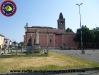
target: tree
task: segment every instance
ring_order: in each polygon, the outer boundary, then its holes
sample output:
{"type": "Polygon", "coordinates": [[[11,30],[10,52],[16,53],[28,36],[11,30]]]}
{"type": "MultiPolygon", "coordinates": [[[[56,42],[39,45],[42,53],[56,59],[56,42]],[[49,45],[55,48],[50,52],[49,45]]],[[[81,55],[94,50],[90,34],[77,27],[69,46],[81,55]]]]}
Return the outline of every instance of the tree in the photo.
{"type": "Polygon", "coordinates": [[[94,39],[94,43],[99,43],[99,27],[96,27],[95,29],[94,27],[92,31],[94,32],[94,37],[95,35],[94,39]]]}
{"type": "MultiPolygon", "coordinates": [[[[85,27],[87,26],[82,26],[82,41],[84,42],[88,42],[90,33],[89,28],[85,27]]],[[[81,42],[81,29],[79,29],[81,28],[77,29],[76,35],[74,39],[75,42],[81,42]]]]}
{"type": "Polygon", "coordinates": [[[19,44],[24,44],[24,42],[19,42],[19,44]]]}
{"type": "MultiPolygon", "coordinates": [[[[87,46],[85,45],[89,42],[92,42],[92,38],[95,36],[91,34],[94,33],[88,29],[90,28],[86,28],[88,27],[85,25],[86,26],[82,25],[82,38],[83,46],[87,46]]],[[[74,39],[75,42],[81,43],[81,29],[79,29],[81,28],[77,29],[76,35],[74,39]]],[[[79,45],[80,47],[80,44],[79,45]]]]}
{"type": "MultiPolygon", "coordinates": [[[[88,27],[83,25],[82,28],[82,38],[83,46],[86,46],[87,43],[90,43],[92,47],[93,46],[93,44],[95,49],[95,45],[98,44],[99,44],[99,27],[94,28],[91,30],[88,29],[90,28],[86,28],[88,27]]],[[[75,42],[81,43],[81,29],[79,29],[81,28],[77,29],[76,35],[74,39],[75,42]]],[[[80,44],[79,43],[79,45],[80,45],[80,44]]],[[[98,48],[98,45],[97,46],[98,48]]]]}
{"type": "Polygon", "coordinates": [[[24,44],[24,42],[19,42],[19,45],[21,45],[21,48],[24,44]]]}
{"type": "Polygon", "coordinates": [[[68,28],[67,27],[66,32],[73,32],[72,29],[68,28]]]}

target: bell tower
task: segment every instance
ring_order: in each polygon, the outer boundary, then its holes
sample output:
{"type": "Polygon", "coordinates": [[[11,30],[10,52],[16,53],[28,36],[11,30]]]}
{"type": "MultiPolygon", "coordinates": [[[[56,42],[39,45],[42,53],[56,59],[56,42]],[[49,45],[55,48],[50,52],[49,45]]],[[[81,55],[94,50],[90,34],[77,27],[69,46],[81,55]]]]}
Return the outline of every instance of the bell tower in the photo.
{"type": "Polygon", "coordinates": [[[58,28],[58,29],[62,29],[65,30],[65,18],[64,18],[62,13],[59,14],[59,19],[57,20],[58,28]]]}

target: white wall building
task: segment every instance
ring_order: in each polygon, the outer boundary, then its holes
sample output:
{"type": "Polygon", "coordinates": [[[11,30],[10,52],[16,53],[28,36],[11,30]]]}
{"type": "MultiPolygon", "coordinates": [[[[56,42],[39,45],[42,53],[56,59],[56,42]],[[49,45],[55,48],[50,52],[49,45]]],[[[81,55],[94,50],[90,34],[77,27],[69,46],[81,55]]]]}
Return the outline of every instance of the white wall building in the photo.
{"type": "Polygon", "coordinates": [[[6,37],[0,34],[0,48],[4,48],[4,39],[6,37]]]}

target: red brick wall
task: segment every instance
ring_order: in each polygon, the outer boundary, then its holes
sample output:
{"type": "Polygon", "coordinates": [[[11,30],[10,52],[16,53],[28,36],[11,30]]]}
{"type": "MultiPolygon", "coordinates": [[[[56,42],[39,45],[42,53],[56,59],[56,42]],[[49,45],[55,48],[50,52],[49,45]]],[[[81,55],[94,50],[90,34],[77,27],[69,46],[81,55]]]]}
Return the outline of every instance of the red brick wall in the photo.
{"type": "Polygon", "coordinates": [[[56,47],[60,47],[62,43],[62,35],[56,35],[55,37],[56,41],[55,45],[56,47]]]}
{"type": "Polygon", "coordinates": [[[65,35],[65,46],[68,47],[76,47],[76,45],[74,41],[73,42],[74,36],[75,35],[65,35]]]}
{"type": "Polygon", "coordinates": [[[54,47],[54,43],[55,39],[54,41],[54,35],[49,35],[48,46],[50,47],[54,47]],[[50,40],[51,38],[51,42],[50,40]]]}
{"type": "Polygon", "coordinates": [[[40,46],[42,47],[46,47],[47,45],[47,35],[45,34],[40,34],[39,38],[40,46]]]}

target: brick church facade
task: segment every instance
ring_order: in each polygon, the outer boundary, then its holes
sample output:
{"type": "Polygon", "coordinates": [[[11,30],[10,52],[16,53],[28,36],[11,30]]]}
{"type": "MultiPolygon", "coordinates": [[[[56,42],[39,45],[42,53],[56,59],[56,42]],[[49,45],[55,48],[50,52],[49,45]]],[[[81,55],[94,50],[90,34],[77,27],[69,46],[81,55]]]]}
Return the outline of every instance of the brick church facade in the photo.
{"type": "Polygon", "coordinates": [[[65,19],[62,14],[61,12],[59,15],[59,19],[57,21],[57,25],[58,23],[57,27],[59,28],[55,29],[57,28],[48,27],[44,27],[36,26],[28,27],[28,22],[26,25],[24,28],[25,28],[24,43],[25,48],[27,44],[31,34],[32,36],[32,45],[34,45],[35,39],[35,30],[38,29],[39,31],[39,38],[40,46],[43,47],[48,47],[46,46],[50,47],[57,48],[61,46],[64,46],[66,48],[76,48],[76,44],[73,40],[75,36],[75,33],[71,32],[66,32],[65,29],[65,19]]]}

